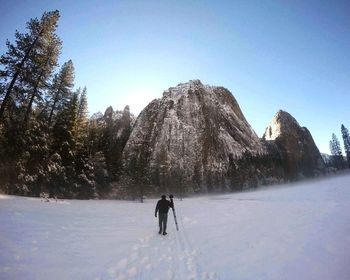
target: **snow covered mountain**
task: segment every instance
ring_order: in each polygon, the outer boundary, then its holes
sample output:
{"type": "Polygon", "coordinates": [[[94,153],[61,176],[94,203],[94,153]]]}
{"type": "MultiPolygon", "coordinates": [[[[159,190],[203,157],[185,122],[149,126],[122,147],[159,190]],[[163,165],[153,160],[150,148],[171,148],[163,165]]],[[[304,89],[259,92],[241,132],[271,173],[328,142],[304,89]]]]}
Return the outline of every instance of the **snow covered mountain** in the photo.
{"type": "Polygon", "coordinates": [[[188,82],[180,84],[165,91],[162,98],[154,100],[141,112],[137,120],[123,152],[124,167],[135,176],[136,180],[144,182],[148,181],[161,189],[172,188],[172,185],[180,185],[184,187],[184,192],[203,191],[209,191],[227,187],[225,180],[230,162],[229,159],[240,157],[245,151],[252,155],[265,153],[265,149],[259,138],[246,120],[236,100],[228,90],[222,87],[204,85],[198,80],[192,80],[188,82]]]}
{"type": "Polygon", "coordinates": [[[135,121],[135,117],[130,111],[130,109],[128,105],[122,110],[117,110],[115,111],[112,106],[109,106],[105,111],[103,115],[101,112],[94,113],[90,118],[91,122],[95,121],[98,123],[105,125],[105,123],[113,121],[115,122],[119,122],[121,127],[126,127],[130,125],[130,124],[133,125],[135,121]]]}

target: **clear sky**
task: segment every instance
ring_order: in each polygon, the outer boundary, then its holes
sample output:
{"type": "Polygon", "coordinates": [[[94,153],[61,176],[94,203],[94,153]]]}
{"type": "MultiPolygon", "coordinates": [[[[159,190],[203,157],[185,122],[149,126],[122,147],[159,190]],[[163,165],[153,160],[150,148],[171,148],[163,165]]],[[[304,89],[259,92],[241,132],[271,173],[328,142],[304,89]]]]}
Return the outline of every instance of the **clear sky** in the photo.
{"type": "Polygon", "coordinates": [[[340,128],[341,123],[350,128],[350,1],[297,0],[265,1],[261,0],[223,1],[115,1],[63,0],[59,1],[21,0],[0,0],[0,54],[5,53],[5,39],[13,40],[15,29],[24,30],[25,22],[34,17],[40,17],[44,11],[58,9],[61,14],[58,33],[63,41],[63,48],[60,63],[72,58],[76,71],[76,86],[87,86],[90,114],[105,110],[110,104],[115,109],[123,109],[127,103],[136,115],[153,99],[161,97],[164,90],[191,79],[199,79],[205,84],[224,86],[230,90],[237,99],[246,118],[260,137],[275,113],[280,109],[287,111],[295,117],[301,125],[308,128],[321,152],[329,152],[328,143],[334,131],[341,141],[340,128]]]}

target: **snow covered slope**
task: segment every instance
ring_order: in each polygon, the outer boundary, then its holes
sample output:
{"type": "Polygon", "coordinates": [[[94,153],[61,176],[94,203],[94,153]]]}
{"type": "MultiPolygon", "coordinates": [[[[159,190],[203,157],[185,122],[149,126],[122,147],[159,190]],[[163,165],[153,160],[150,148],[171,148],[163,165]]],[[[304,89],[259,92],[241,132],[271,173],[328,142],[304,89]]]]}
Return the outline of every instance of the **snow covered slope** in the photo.
{"type": "Polygon", "coordinates": [[[115,201],[66,201],[47,203],[37,199],[0,195],[0,279],[168,279],[279,279],[334,279],[341,280],[350,279],[350,175],[278,188],[268,188],[259,191],[193,198],[189,198],[182,201],[175,200],[180,229],[177,233],[171,216],[169,216],[169,235],[164,237],[157,234],[157,221],[154,217],[154,208],[156,200],[148,200],[143,204],[135,202],[115,201]]]}

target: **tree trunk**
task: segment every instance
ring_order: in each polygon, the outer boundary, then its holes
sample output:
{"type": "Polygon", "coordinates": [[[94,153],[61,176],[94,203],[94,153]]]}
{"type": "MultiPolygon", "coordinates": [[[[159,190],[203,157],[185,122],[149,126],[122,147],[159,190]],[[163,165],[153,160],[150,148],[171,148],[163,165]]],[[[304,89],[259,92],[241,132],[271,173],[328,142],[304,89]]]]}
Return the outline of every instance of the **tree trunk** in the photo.
{"type": "Polygon", "coordinates": [[[31,97],[30,100],[29,104],[28,104],[25,116],[23,122],[23,127],[26,127],[28,123],[29,119],[29,117],[32,105],[37,92],[37,87],[35,87],[31,97]]]}
{"type": "Polygon", "coordinates": [[[5,96],[2,102],[0,109],[0,123],[1,123],[3,119],[3,115],[8,102],[10,98],[11,92],[19,75],[22,70],[24,64],[28,58],[30,53],[36,44],[38,40],[42,34],[43,30],[41,30],[41,31],[37,37],[35,39],[26,52],[15,73],[6,92],[5,96]]]}
{"type": "Polygon", "coordinates": [[[54,102],[51,109],[48,122],[49,126],[51,126],[51,124],[53,113],[55,109],[56,104],[58,100],[58,97],[61,86],[62,83],[61,83],[58,90],[57,90],[54,100],[54,102]]]}
{"type": "Polygon", "coordinates": [[[144,189],[143,184],[144,183],[140,182],[140,202],[143,203],[144,201],[144,189]]]}
{"type": "Polygon", "coordinates": [[[33,92],[30,99],[29,103],[27,107],[26,112],[23,123],[24,127],[26,127],[27,123],[28,123],[31,110],[34,100],[38,90],[38,87],[41,81],[42,77],[44,73],[44,69],[43,68],[40,74],[33,90],[33,92]]]}
{"type": "Polygon", "coordinates": [[[47,59],[44,65],[43,66],[36,83],[33,90],[32,96],[31,96],[29,104],[28,104],[24,120],[23,124],[25,128],[27,124],[28,123],[31,110],[34,99],[37,94],[39,85],[43,76],[45,71],[46,71],[46,67],[48,64],[50,60],[51,56],[51,52],[49,52],[47,59]]]}

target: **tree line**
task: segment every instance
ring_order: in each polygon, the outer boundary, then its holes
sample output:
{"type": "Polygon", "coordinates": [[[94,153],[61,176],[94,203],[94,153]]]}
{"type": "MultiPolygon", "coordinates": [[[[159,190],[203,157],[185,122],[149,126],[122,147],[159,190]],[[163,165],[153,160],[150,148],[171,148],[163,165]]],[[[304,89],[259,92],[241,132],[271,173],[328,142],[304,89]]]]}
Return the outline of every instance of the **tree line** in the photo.
{"type": "Polygon", "coordinates": [[[6,41],[7,51],[0,58],[0,187],[5,193],[12,194],[38,196],[44,191],[51,196],[74,198],[92,198],[101,196],[108,191],[108,187],[112,181],[116,179],[120,170],[120,163],[121,151],[131,130],[130,111],[126,108],[119,118],[115,118],[113,109],[100,119],[89,120],[87,105],[87,87],[74,89],[74,66],[71,59],[59,67],[58,60],[63,43],[56,33],[60,16],[57,10],[44,13],[41,18],[32,18],[27,22],[25,32],[16,31],[14,42],[6,41]]]}
{"type": "Polygon", "coordinates": [[[343,141],[343,145],[345,154],[344,158],[340,142],[335,134],[333,133],[330,141],[329,144],[331,155],[329,162],[328,161],[327,165],[333,167],[339,170],[347,168],[350,168],[350,137],[348,129],[342,124],[341,127],[341,133],[343,141]]]}

